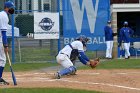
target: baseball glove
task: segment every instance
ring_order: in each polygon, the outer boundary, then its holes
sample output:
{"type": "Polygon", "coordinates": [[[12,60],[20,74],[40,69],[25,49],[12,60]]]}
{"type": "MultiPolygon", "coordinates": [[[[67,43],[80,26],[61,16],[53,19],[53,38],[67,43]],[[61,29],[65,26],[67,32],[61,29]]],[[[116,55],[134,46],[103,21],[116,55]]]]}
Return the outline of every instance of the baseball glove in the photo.
{"type": "Polygon", "coordinates": [[[117,33],[114,33],[111,35],[116,36],[117,36],[117,33]]]}
{"type": "Polygon", "coordinates": [[[90,60],[90,67],[93,68],[94,68],[99,64],[100,60],[101,59],[97,58],[93,60],[90,60]]]}

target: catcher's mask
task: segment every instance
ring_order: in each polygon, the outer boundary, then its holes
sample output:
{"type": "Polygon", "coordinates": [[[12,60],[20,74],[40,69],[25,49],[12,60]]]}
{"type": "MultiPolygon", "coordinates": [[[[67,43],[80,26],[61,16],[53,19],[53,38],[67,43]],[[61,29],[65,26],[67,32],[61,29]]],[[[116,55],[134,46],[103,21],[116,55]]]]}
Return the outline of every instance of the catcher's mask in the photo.
{"type": "Polygon", "coordinates": [[[87,36],[81,35],[77,37],[76,40],[81,40],[84,46],[86,46],[86,44],[89,40],[89,38],[85,37],[87,36]]]}
{"type": "Polygon", "coordinates": [[[15,6],[13,2],[9,1],[7,1],[6,3],[5,1],[4,7],[9,9],[8,12],[9,14],[13,14],[14,12],[14,10],[15,6]]]}

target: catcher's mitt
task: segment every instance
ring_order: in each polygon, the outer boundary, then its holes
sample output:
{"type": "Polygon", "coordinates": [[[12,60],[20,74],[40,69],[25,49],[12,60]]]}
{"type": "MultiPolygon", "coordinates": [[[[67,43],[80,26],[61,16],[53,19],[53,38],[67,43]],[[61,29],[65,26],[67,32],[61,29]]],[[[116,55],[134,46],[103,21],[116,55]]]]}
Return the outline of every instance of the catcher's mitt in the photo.
{"type": "Polygon", "coordinates": [[[97,58],[93,60],[90,60],[90,67],[93,68],[94,68],[99,64],[100,60],[101,59],[97,58]]]}

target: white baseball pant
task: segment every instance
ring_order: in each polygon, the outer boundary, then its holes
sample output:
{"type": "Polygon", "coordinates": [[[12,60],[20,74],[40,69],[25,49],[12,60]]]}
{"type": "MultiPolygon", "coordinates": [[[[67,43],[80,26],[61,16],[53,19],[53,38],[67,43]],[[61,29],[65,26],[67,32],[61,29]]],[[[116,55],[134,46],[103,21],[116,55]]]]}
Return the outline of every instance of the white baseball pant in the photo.
{"type": "Polygon", "coordinates": [[[112,51],[113,45],[113,41],[106,41],[106,48],[107,46],[106,51],[106,58],[112,58],[112,51]]]}
{"type": "Polygon", "coordinates": [[[4,50],[3,44],[4,43],[0,42],[0,65],[1,67],[5,67],[6,61],[6,56],[4,50]]]}
{"type": "Polygon", "coordinates": [[[72,66],[73,66],[73,64],[69,58],[66,54],[63,54],[59,53],[56,58],[57,62],[57,63],[61,64],[64,68],[68,68],[72,66]]]}
{"type": "Polygon", "coordinates": [[[129,58],[127,57],[130,56],[129,47],[130,49],[130,43],[124,43],[125,54],[125,58],[129,58]]]}

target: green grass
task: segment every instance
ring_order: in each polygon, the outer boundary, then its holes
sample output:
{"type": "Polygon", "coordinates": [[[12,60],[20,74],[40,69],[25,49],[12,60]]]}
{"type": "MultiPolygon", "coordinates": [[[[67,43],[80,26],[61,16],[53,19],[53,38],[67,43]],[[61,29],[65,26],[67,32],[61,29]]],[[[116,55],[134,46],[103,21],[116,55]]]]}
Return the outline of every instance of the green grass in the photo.
{"type": "MultiPolygon", "coordinates": [[[[45,68],[58,65],[57,63],[52,63],[48,62],[46,63],[20,63],[12,64],[12,66],[15,72],[16,71],[26,71],[35,70],[43,68],[45,68]]],[[[4,71],[10,71],[9,66],[9,64],[6,64],[4,71]]]]}
{"type": "MultiPolygon", "coordinates": [[[[116,59],[112,60],[108,60],[103,62],[99,62],[101,63],[95,68],[100,69],[140,69],[140,59],[127,59],[129,60],[123,59],[116,59]]],[[[81,66],[83,67],[80,67],[80,69],[87,69],[89,68],[85,66],[81,66]]]]}
{"type": "Polygon", "coordinates": [[[119,59],[121,60],[116,60],[106,61],[106,64],[105,62],[101,64],[102,65],[97,68],[106,69],[140,69],[140,59],[128,59],[130,60],[123,59],[119,59]]]}
{"type": "Polygon", "coordinates": [[[83,90],[74,89],[62,88],[14,88],[8,89],[10,88],[3,88],[5,89],[0,89],[0,93],[106,93],[104,92],[91,91],[83,90]]]}
{"type": "MultiPolygon", "coordinates": [[[[116,60],[112,60],[104,61],[102,62],[101,60],[100,64],[95,68],[98,69],[140,69],[140,59],[131,59],[127,60],[123,59],[114,59],[116,60]]],[[[47,63],[18,63],[12,64],[12,66],[15,72],[16,71],[26,71],[35,70],[43,68],[45,68],[53,66],[57,66],[59,64],[55,63],[45,62],[47,63]]],[[[77,68],[80,69],[90,69],[90,68],[84,65],[80,67],[77,68]]],[[[9,68],[9,64],[6,64],[5,71],[10,71],[9,68]]]]}
{"type": "MultiPolygon", "coordinates": [[[[60,88],[5,88],[1,89],[0,87],[0,93],[106,93],[104,92],[91,91],[81,90],[76,89],[60,88]]],[[[111,60],[101,61],[101,62],[97,67],[96,69],[140,69],[140,59],[131,59],[127,60],[123,59],[113,59],[115,60],[111,60]]],[[[14,69],[14,71],[26,71],[35,70],[48,67],[53,66],[59,65],[56,63],[20,63],[22,64],[16,63],[16,64],[12,64],[12,65],[14,69]]],[[[92,69],[88,67],[83,65],[84,66],[82,66],[77,69],[92,69]]],[[[7,63],[6,66],[5,71],[11,71],[9,70],[9,66],[7,63]]]]}

